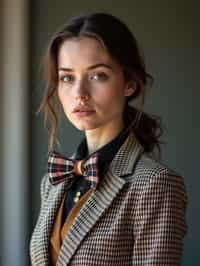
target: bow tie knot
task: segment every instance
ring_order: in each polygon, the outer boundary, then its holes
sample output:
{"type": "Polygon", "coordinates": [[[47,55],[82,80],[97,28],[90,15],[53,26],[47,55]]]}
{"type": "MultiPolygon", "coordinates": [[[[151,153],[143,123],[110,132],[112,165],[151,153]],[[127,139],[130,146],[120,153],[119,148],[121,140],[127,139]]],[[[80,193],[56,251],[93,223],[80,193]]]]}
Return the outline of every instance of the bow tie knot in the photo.
{"type": "Polygon", "coordinates": [[[98,155],[99,154],[95,153],[85,160],[78,160],[70,158],[68,158],[57,152],[53,151],[52,150],[49,154],[48,159],[48,174],[50,182],[52,185],[56,185],[67,180],[72,179],[77,176],[81,175],[87,180],[91,182],[91,187],[95,190],[99,181],[98,170],[98,155]]]}

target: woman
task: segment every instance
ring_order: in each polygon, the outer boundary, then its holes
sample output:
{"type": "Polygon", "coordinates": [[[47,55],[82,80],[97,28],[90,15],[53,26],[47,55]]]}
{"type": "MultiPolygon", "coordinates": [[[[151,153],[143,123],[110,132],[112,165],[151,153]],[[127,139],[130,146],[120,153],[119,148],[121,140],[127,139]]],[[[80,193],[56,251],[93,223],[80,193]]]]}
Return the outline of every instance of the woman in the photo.
{"type": "Polygon", "coordinates": [[[150,75],[146,73],[145,66],[134,36],[123,22],[109,14],[95,13],[72,18],[67,25],[53,36],[48,48],[44,67],[47,71],[47,84],[40,110],[44,111],[46,125],[50,132],[50,149],[48,161],[48,170],[41,183],[41,208],[39,217],[32,236],[30,245],[32,265],[76,265],[80,266],[99,265],[180,265],[183,247],[183,242],[187,229],[185,214],[186,210],[187,198],[183,179],[179,174],[160,163],[153,156],[156,147],[160,150],[159,138],[161,134],[160,120],[143,112],[145,86],[150,75]],[[57,119],[57,108],[60,105],[69,121],[78,129],[85,132],[85,137],[78,147],[74,155],[70,159],[58,152],[52,150],[56,139],[57,119]],[[129,105],[130,101],[142,95],[142,105],[139,110],[129,105]],[[50,120],[52,127],[47,126],[50,120]]]}

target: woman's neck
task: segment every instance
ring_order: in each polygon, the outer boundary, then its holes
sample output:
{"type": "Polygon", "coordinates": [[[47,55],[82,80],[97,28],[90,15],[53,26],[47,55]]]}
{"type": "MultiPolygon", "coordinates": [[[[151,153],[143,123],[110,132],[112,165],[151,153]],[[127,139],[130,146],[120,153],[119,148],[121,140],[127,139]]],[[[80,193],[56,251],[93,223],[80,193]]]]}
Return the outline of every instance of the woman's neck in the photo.
{"type": "Polygon", "coordinates": [[[120,134],[119,133],[123,130],[125,124],[121,123],[117,126],[113,127],[113,125],[110,125],[110,127],[107,127],[106,130],[100,128],[86,131],[86,135],[88,150],[88,155],[96,151],[102,147],[107,144],[120,134]]]}

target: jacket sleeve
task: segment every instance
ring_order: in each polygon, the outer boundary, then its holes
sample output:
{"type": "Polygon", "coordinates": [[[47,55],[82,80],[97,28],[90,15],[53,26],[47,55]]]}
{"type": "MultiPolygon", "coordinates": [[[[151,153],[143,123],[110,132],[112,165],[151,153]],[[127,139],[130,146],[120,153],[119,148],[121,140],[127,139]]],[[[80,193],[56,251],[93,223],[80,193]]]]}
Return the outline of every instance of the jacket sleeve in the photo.
{"type": "Polygon", "coordinates": [[[147,185],[145,185],[139,196],[134,215],[134,242],[132,260],[132,265],[137,266],[145,266],[149,265],[160,266],[177,266],[181,265],[181,260],[183,248],[183,241],[187,231],[186,214],[187,197],[184,182],[182,177],[166,169],[160,172],[160,173],[152,175],[147,185]]]}

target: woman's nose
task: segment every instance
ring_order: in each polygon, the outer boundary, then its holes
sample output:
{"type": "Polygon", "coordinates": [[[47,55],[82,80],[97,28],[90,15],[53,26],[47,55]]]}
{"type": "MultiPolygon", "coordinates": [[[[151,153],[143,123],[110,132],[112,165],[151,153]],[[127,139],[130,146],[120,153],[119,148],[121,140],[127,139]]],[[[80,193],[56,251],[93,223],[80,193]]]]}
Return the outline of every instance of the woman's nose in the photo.
{"type": "Polygon", "coordinates": [[[75,99],[77,100],[81,99],[79,100],[89,100],[90,96],[89,89],[88,85],[89,86],[87,82],[82,80],[83,81],[79,81],[77,85],[77,87],[75,91],[75,99]]]}

